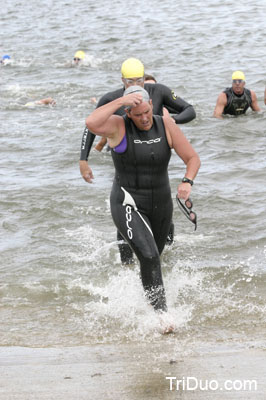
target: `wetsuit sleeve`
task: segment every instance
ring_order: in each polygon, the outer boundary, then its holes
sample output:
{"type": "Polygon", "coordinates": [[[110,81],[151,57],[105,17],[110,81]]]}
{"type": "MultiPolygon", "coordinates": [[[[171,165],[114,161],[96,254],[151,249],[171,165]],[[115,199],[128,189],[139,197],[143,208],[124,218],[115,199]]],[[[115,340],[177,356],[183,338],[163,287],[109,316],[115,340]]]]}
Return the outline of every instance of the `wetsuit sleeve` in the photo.
{"type": "Polygon", "coordinates": [[[189,122],[195,118],[196,117],[196,113],[192,105],[188,103],[184,100],[181,98],[176,96],[174,92],[171,89],[164,85],[160,84],[158,84],[163,95],[163,105],[169,112],[174,119],[177,124],[180,124],[189,122]]]}
{"type": "Polygon", "coordinates": [[[88,157],[96,135],[89,131],[87,127],[85,127],[82,138],[81,147],[80,160],[88,160],[88,157]]]}
{"type": "MultiPolygon", "coordinates": [[[[91,148],[95,139],[96,135],[89,131],[87,127],[85,127],[83,134],[81,143],[81,147],[80,160],[86,160],[87,162],[91,149],[91,148]]],[[[109,102],[108,98],[105,96],[103,96],[99,101],[96,107],[97,108],[109,102]]]]}

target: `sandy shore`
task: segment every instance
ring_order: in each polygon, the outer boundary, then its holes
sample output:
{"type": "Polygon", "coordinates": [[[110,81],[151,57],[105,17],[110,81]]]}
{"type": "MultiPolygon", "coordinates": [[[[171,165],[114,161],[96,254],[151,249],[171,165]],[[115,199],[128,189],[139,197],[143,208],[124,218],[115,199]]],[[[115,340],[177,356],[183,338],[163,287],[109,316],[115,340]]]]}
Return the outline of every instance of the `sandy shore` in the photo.
{"type": "Polygon", "coordinates": [[[163,349],[150,344],[119,344],[115,345],[100,345],[89,347],[49,348],[38,348],[4,347],[0,348],[0,400],[41,400],[45,399],[70,400],[102,400],[106,399],[119,400],[146,400],[207,399],[239,399],[244,400],[251,399],[258,400],[266,398],[266,351],[253,349],[245,350],[221,349],[211,352],[179,357],[178,352],[172,351],[169,344],[163,349]],[[224,389],[225,381],[229,390],[224,389]],[[179,387],[176,380],[180,380],[179,387]]]}

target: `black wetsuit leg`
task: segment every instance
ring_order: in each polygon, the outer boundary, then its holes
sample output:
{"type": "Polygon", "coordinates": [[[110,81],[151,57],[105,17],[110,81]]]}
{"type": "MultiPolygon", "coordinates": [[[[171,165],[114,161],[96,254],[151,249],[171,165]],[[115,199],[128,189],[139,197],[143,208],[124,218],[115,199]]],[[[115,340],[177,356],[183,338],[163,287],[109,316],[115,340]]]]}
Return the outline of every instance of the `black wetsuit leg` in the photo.
{"type": "MultiPolygon", "coordinates": [[[[112,213],[113,219],[119,230],[131,246],[140,262],[140,267],[142,283],[147,297],[150,302],[156,310],[166,311],[166,300],[162,277],[160,259],[160,255],[153,236],[138,213],[130,205],[124,206],[121,204],[116,204],[112,209],[112,213]],[[128,233],[133,231],[133,236],[129,240],[128,233]]],[[[149,222],[146,217],[142,215],[142,216],[145,221],[149,226],[149,222]]]]}
{"type": "MultiPolygon", "coordinates": [[[[120,256],[121,262],[126,265],[131,264],[134,262],[133,254],[132,250],[119,231],[117,231],[117,237],[118,245],[120,256]]],[[[173,244],[174,240],[174,225],[172,221],[170,227],[166,241],[166,245],[170,246],[171,245],[173,244]]]]}
{"type": "Polygon", "coordinates": [[[132,249],[130,247],[127,242],[126,243],[123,237],[119,231],[117,231],[117,240],[119,241],[118,246],[120,254],[121,262],[126,265],[131,264],[134,262],[133,253],[132,249]]]}
{"type": "Polygon", "coordinates": [[[156,311],[167,311],[166,301],[161,269],[160,255],[164,247],[169,230],[172,215],[172,211],[171,207],[172,203],[170,198],[170,205],[165,207],[169,210],[167,213],[164,206],[162,211],[157,208],[153,211],[154,215],[147,216],[143,211],[137,211],[130,205],[122,205],[124,196],[121,189],[114,185],[111,195],[111,211],[113,219],[119,231],[135,253],[140,263],[140,269],[142,282],[147,298],[156,311]]]}

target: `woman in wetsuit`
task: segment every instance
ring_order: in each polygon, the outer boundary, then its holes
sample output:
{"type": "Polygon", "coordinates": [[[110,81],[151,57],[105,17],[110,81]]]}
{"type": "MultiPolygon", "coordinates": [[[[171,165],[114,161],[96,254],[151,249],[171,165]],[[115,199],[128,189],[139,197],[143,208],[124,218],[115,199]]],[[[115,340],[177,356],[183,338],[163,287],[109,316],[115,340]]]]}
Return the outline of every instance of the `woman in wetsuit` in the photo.
{"type": "Polygon", "coordinates": [[[111,211],[114,222],[121,234],[133,250],[140,262],[141,278],[146,295],[155,310],[166,312],[167,308],[161,270],[160,257],[165,244],[171,223],[173,207],[167,169],[171,154],[172,147],[187,166],[184,181],[178,187],[178,196],[185,200],[189,197],[192,184],[200,166],[200,161],[198,156],[179,128],[169,116],[153,116],[152,109],[152,103],[146,90],[138,86],[130,86],[121,97],[96,109],[86,120],[86,124],[89,130],[98,135],[107,137],[111,151],[116,172],[111,194],[111,211]],[[114,114],[120,107],[126,107],[126,115],[122,117],[114,114]]]}

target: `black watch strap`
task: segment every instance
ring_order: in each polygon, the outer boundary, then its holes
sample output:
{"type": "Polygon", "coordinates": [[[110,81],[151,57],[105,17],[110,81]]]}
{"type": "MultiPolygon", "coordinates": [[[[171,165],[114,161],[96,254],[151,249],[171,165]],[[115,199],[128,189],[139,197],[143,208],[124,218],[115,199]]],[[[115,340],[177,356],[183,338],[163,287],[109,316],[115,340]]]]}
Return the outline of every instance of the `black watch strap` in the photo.
{"type": "Polygon", "coordinates": [[[192,186],[193,184],[193,180],[188,179],[190,178],[185,177],[181,180],[183,181],[181,182],[188,183],[192,186]]]}

